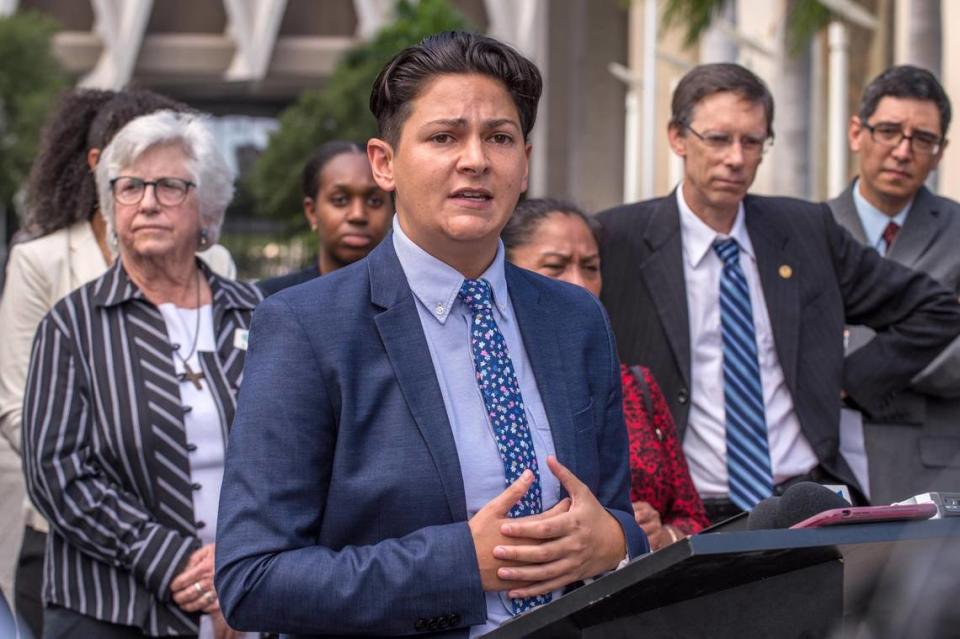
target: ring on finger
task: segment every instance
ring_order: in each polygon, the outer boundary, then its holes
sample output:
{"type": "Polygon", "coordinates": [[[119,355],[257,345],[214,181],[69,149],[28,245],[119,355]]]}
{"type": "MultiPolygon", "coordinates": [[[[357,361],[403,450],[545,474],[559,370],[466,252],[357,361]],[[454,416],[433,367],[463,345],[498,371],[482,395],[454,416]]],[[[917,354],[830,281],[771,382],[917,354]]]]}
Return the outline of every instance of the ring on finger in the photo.
{"type": "Polygon", "coordinates": [[[193,585],[193,587],[195,591],[198,595],[202,595],[206,592],[201,585],[199,581],[195,581],[193,585]]]}
{"type": "Polygon", "coordinates": [[[216,600],[216,594],[212,591],[207,591],[204,595],[204,601],[209,604],[216,600]]]}

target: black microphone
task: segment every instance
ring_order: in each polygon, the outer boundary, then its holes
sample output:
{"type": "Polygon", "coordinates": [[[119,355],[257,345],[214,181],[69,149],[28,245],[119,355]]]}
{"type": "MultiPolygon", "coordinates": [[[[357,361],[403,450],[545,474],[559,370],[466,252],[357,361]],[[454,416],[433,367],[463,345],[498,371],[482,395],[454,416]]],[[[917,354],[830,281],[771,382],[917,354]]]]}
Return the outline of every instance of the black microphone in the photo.
{"type": "Polygon", "coordinates": [[[750,511],[747,521],[747,530],[761,530],[777,528],[777,516],[779,511],[781,498],[777,496],[773,496],[765,499],[760,502],[750,511]]]}
{"type": "Polygon", "coordinates": [[[829,509],[849,507],[849,503],[831,490],[815,482],[799,482],[789,487],[781,497],[770,497],[759,502],[749,514],[747,525],[747,530],[779,529],[788,528],[797,523],[829,509]]]}
{"type": "Polygon", "coordinates": [[[850,503],[828,488],[813,482],[798,482],[787,489],[781,497],[776,520],[776,528],[789,528],[795,524],[827,510],[851,507],[850,503]]]}

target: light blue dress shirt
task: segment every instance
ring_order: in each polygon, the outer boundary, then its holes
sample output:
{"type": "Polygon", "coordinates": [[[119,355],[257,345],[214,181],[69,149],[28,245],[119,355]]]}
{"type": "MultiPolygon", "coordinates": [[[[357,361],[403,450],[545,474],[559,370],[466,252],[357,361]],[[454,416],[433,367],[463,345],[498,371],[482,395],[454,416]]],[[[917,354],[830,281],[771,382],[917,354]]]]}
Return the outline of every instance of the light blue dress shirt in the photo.
{"type": "MultiPolygon", "coordinates": [[[[472,517],[476,512],[505,489],[504,468],[476,379],[470,340],[471,312],[457,295],[465,278],[455,269],[427,253],[406,236],[395,215],[393,223],[393,243],[402,268],[417,302],[417,308],[457,449],[464,487],[468,517],[472,517]]],[[[504,272],[504,248],[501,242],[494,261],[481,276],[492,288],[495,320],[503,335],[516,373],[532,434],[540,472],[543,510],[547,510],[560,500],[560,484],[547,467],[546,457],[555,453],[554,442],[533,371],[525,350],[510,299],[504,272]]],[[[512,615],[506,593],[486,593],[487,624],[471,627],[470,638],[475,637],[495,629],[512,615]]]]}
{"type": "Polygon", "coordinates": [[[872,205],[860,192],[860,183],[859,178],[853,187],[853,195],[855,206],[866,236],[869,246],[873,247],[882,255],[886,255],[888,247],[882,236],[884,230],[891,221],[902,227],[912,204],[912,200],[899,212],[892,218],[872,205]]]}

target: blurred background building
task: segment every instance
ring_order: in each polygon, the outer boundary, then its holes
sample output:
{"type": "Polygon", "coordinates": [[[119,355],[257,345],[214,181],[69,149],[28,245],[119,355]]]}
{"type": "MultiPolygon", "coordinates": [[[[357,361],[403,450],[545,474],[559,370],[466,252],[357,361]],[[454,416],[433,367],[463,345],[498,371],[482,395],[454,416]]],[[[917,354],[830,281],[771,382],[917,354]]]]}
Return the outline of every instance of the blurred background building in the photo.
{"type": "MultiPolygon", "coordinates": [[[[885,66],[908,61],[932,69],[955,99],[960,95],[959,47],[946,37],[949,24],[960,25],[960,2],[946,0],[448,0],[472,27],[511,43],[537,62],[544,74],[545,90],[535,134],[529,195],[567,197],[592,210],[669,192],[679,179],[680,167],[667,148],[665,132],[672,88],[689,67],[701,62],[735,61],[750,67],[768,82],[776,99],[776,142],[762,165],[754,190],[823,200],[840,192],[854,170],[846,148],[846,126],[864,85],[885,66]]],[[[55,18],[58,24],[53,40],[54,52],[76,85],[101,88],[146,87],[169,95],[218,116],[217,130],[223,149],[242,173],[250,172],[278,126],[278,117],[306,91],[323,91],[348,51],[373,38],[395,19],[395,0],[0,0],[0,16],[33,10],[55,18]]],[[[241,195],[228,220],[226,243],[243,236],[276,236],[284,223],[258,210],[258,199],[241,195]]],[[[948,148],[933,186],[948,197],[960,198],[960,153],[948,148]]],[[[308,259],[280,242],[253,243],[252,255],[289,262],[308,259]]]]}

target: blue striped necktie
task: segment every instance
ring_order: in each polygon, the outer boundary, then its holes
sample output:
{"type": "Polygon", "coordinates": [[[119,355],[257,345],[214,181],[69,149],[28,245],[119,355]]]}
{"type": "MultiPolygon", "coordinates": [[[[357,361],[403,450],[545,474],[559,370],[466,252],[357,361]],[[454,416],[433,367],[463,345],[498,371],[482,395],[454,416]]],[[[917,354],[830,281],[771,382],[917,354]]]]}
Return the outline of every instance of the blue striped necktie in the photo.
{"type": "Polygon", "coordinates": [[[773,484],[757,346],[749,288],[739,260],[739,248],[734,238],[715,242],[713,248],[723,263],[720,285],[720,308],[723,349],[723,367],[728,479],[731,502],[744,510],[751,510],[758,502],[772,494],[773,484]]]}
{"type": "MultiPolygon", "coordinates": [[[[504,467],[505,485],[511,485],[528,467],[534,473],[534,481],[526,494],[510,511],[511,518],[539,514],[542,509],[540,475],[531,432],[528,425],[519,385],[506,343],[493,315],[491,288],[487,281],[466,279],[463,283],[458,295],[472,313],[470,338],[476,377],[504,467]]],[[[512,600],[514,615],[550,601],[552,596],[548,593],[540,596],[512,600]]]]}

